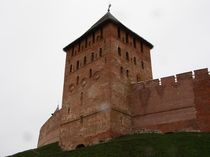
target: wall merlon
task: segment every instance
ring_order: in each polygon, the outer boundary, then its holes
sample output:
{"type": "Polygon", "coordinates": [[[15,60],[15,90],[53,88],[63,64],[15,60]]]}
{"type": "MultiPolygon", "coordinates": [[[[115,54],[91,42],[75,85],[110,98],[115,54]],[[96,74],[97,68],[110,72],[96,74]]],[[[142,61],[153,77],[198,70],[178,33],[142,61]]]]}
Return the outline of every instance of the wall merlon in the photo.
{"type": "Polygon", "coordinates": [[[184,72],[186,73],[177,74],[176,77],[178,82],[185,80],[188,80],[193,79],[193,75],[192,72],[184,72]]]}
{"type": "Polygon", "coordinates": [[[165,77],[161,78],[161,85],[170,85],[175,83],[175,76],[167,76],[169,77],[165,77]]]}
{"type": "Polygon", "coordinates": [[[204,68],[206,69],[202,69],[196,70],[194,71],[195,79],[204,79],[209,77],[209,75],[208,68],[204,68]]]}

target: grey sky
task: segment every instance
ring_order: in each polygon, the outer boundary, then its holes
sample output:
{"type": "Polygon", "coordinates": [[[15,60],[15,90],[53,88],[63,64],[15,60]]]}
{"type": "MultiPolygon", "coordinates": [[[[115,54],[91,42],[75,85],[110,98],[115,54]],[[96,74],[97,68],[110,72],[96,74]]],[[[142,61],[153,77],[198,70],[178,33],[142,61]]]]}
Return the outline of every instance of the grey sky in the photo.
{"type": "Polygon", "coordinates": [[[82,0],[14,0],[0,0],[0,104],[0,157],[36,147],[38,138],[39,130],[43,123],[49,118],[51,113],[55,110],[57,103],[61,105],[62,95],[65,54],[61,49],[80,36],[100,18],[105,14],[109,3],[112,3],[111,12],[120,21],[129,28],[153,44],[154,48],[152,51],[152,65],[154,78],[166,76],[206,67],[210,69],[210,49],[209,45],[210,37],[210,0],[121,0],[90,0],[86,1],[82,0]]]}

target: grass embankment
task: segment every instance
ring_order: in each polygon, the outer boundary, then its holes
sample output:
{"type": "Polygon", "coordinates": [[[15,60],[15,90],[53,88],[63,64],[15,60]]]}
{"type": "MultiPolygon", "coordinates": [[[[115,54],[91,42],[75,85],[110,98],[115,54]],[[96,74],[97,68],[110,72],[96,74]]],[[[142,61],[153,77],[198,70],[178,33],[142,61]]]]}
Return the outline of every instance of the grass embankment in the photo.
{"type": "Polygon", "coordinates": [[[163,134],[147,133],[149,134],[130,135],[117,138],[110,141],[109,142],[91,146],[72,151],[62,151],[59,147],[57,143],[52,144],[36,149],[26,151],[10,156],[11,157],[210,157],[210,133],[183,133],[163,134]]]}

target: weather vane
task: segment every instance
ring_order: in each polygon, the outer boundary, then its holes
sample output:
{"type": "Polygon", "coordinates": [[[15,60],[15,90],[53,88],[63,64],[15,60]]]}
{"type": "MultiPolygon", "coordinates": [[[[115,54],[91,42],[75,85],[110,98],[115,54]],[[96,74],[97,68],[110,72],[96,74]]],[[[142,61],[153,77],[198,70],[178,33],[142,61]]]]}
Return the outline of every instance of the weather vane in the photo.
{"type": "Polygon", "coordinates": [[[110,10],[111,4],[109,4],[108,8],[108,12],[110,12],[110,10]]]}

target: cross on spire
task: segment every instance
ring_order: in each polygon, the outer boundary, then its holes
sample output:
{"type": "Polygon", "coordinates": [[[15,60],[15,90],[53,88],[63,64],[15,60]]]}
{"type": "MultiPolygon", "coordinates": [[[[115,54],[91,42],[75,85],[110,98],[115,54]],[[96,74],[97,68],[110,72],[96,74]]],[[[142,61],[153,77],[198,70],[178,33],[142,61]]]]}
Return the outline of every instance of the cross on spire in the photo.
{"type": "Polygon", "coordinates": [[[109,4],[108,8],[108,12],[110,12],[110,10],[111,4],[109,4]]]}

